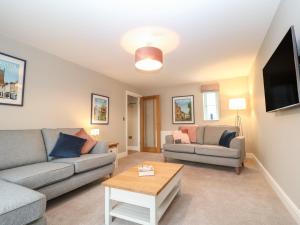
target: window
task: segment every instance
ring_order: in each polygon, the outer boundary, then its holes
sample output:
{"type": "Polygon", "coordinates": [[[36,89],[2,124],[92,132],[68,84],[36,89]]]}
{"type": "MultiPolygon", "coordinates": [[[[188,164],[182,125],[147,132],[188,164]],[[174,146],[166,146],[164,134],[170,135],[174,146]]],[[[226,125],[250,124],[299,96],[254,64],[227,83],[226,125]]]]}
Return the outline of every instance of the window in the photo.
{"type": "Polygon", "coordinates": [[[217,91],[210,91],[208,92],[203,92],[203,106],[204,120],[219,120],[219,92],[217,91]]]}

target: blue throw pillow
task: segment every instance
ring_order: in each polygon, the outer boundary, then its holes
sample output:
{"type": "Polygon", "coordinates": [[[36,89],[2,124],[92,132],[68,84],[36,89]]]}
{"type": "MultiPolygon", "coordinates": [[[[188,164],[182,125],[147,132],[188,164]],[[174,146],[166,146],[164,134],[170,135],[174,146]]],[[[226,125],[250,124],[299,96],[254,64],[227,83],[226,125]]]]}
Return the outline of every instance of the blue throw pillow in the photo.
{"type": "Polygon", "coordinates": [[[220,138],[219,143],[220,146],[224,146],[225,141],[225,137],[228,131],[229,130],[225,130],[222,134],[220,138]]]}
{"type": "Polygon", "coordinates": [[[86,141],[86,139],[80,138],[75,136],[62,133],[61,132],[55,146],[49,156],[51,156],[57,158],[65,158],[80,157],[80,155],[81,149],[86,141]]]}
{"type": "Polygon", "coordinates": [[[219,141],[219,145],[222,146],[229,148],[230,147],[230,143],[232,139],[236,137],[236,132],[230,132],[227,130],[225,130],[221,136],[221,137],[219,141]]]}

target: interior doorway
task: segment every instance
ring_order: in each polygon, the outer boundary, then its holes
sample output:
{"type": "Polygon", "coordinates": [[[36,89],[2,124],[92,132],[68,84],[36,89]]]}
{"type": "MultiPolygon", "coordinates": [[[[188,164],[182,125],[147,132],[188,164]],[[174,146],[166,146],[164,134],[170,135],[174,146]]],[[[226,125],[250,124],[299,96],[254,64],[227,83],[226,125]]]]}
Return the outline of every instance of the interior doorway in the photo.
{"type": "Polygon", "coordinates": [[[144,96],[140,98],[141,118],[141,148],[140,146],[141,151],[146,152],[153,152],[157,153],[161,152],[160,145],[161,145],[160,134],[161,129],[160,112],[160,98],[159,94],[154,96],[144,96]]]}
{"type": "Polygon", "coordinates": [[[128,155],[128,151],[140,151],[140,99],[142,96],[136,93],[130,92],[131,91],[126,91],[126,141],[126,151],[128,155]]]}

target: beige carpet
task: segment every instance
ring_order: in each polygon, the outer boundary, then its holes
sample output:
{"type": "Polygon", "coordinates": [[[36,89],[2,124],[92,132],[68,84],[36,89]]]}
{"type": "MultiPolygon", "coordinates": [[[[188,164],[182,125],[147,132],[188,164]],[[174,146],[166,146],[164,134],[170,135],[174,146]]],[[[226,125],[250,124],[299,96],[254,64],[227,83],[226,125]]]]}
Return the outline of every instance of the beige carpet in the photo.
{"type": "MultiPolygon", "coordinates": [[[[247,160],[245,168],[239,176],[230,168],[185,162],[182,184],[182,195],[175,199],[159,223],[161,225],[297,225],[266,181],[253,160],[247,160]]],[[[99,181],[48,202],[46,214],[49,225],[100,225],[104,224],[104,188],[99,181]]],[[[149,160],[162,161],[162,154],[146,153],[134,153],[119,161],[119,167],[116,173],[121,171],[144,160],[149,160]]],[[[128,225],[133,224],[116,218],[113,223],[115,225],[128,225]]]]}

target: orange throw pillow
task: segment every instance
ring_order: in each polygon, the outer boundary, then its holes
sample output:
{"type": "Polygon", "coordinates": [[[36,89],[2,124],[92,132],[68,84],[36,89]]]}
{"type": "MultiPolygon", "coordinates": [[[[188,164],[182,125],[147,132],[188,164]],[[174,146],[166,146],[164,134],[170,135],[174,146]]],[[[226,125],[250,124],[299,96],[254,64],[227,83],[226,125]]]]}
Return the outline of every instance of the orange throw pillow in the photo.
{"type": "Polygon", "coordinates": [[[85,130],[81,128],[78,132],[73,135],[87,140],[83,146],[81,150],[81,154],[88,154],[91,150],[97,143],[98,142],[94,140],[91,136],[87,134],[85,130]]]}

